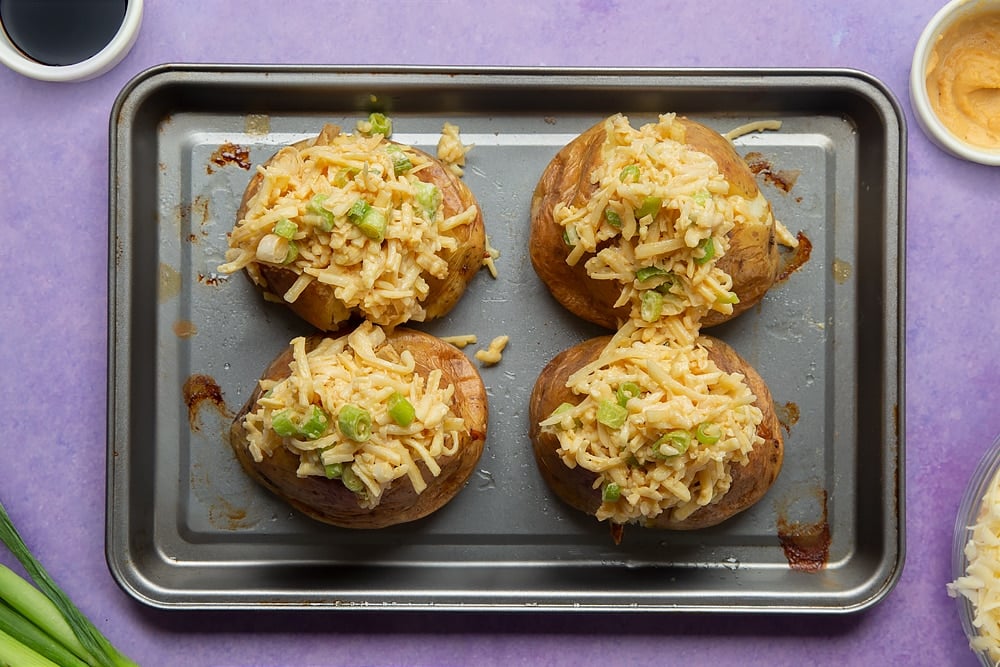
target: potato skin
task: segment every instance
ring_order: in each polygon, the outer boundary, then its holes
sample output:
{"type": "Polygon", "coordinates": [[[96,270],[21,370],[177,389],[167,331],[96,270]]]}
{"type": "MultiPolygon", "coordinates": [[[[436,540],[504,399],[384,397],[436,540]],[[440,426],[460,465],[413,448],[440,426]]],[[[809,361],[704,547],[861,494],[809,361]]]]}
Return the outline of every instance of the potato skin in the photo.
{"type": "MultiPolygon", "coordinates": [[[[569,251],[562,238],[563,229],[553,218],[554,207],[560,203],[583,206],[596,189],[589,176],[601,163],[601,149],[606,137],[603,120],[582,133],[558,152],[543,172],[534,191],[531,204],[530,255],[534,269],[556,300],[579,317],[609,329],[617,329],[629,316],[629,305],[613,308],[622,290],[616,281],[590,279],[584,265],[592,254],[587,254],[573,267],[565,263],[569,251]]],[[[777,278],[779,267],[779,253],[773,225],[748,224],[734,228],[729,235],[730,249],[716,265],[731,276],[740,302],[734,306],[732,316],[710,311],[702,320],[702,326],[712,326],[732,318],[758,303],[777,278]]],[[[731,192],[752,200],[760,193],[753,174],[728,140],[710,128],[686,118],[677,117],[676,121],[686,129],[686,146],[711,156],[731,186],[731,192]]]]}
{"type": "MultiPolygon", "coordinates": [[[[732,347],[719,339],[703,336],[710,341],[709,356],[720,369],[728,373],[744,373],[746,383],[757,399],[756,404],[763,412],[763,420],[756,431],[765,441],[751,451],[747,465],[731,464],[732,485],[728,492],[718,501],[698,509],[682,521],[673,521],[667,511],[643,525],[650,528],[678,530],[694,530],[717,525],[758,502],[777,478],[783,462],[783,438],[771,395],[763,379],[732,347]]],[[[556,451],[559,445],[555,435],[543,431],[538,424],[563,402],[578,403],[583,399],[565,386],[567,378],[574,372],[597,358],[612,337],[604,336],[590,339],[561,352],[546,365],[535,384],[529,403],[530,436],[536,461],[543,478],[557,496],[571,506],[593,516],[601,504],[601,490],[592,488],[598,475],[579,466],[571,469],[563,463],[556,451]]]]}
{"type": "MultiPolygon", "coordinates": [[[[446,234],[455,238],[459,244],[454,251],[443,249],[439,256],[448,263],[448,273],[443,280],[425,273],[429,291],[423,304],[428,321],[443,316],[456,305],[468,285],[481,267],[486,247],[485,227],[481,209],[471,191],[462,180],[436,158],[416,148],[409,146],[405,148],[428,158],[431,163],[416,173],[421,181],[436,185],[441,193],[445,217],[457,214],[475,204],[478,216],[470,223],[449,230],[446,234]]],[[[320,330],[333,332],[342,328],[347,321],[364,316],[356,309],[350,309],[336,297],[332,286],[313,281],[293,303],[284,302],[295,313],[320,330]]],[[[257,286],[279,297],[287,291],[299,276],[288,268],[256,263],[265,284],[257,286]]],[[[242,220],[246,215],[249,202],[256,194],[264,178],[258,171],[251,179],[245,191],[236,215],[236,221],[242,220]]],[[[308,139],[292,144],[294,148],[303,149],[314,143],[316,139],[308,139]]]]}
{"type": "MultiPolygon", "coordinates": [[[[443,383],[452,383],[455,387],[453,405],[458,415],[465,419],[469,431],[455,456],[438,458],[441,471],[438,477],[432,476],[422,462],[417,462],[428,487],[421,493],[416,493],[407,477],[397,479],[384,491],[380,504],[371,510],[360,507],[354,494],[339,481],[313,476],[301,478],[296,475],[299,458],[283,447],[256,463],[249,451],[243,421],[262,393],[259,384],[230,426],[230,443],[240,463],[249,476],[296,509],[316,520],[345,528],[376,529],[419,519],[430,514],[446,504],[463,488],[483,452],[488,422],[487,396],[481,377],[467,357],[454,347],[426,333],[400,327],[387,334],[387,340],[399,349],[409,349],[413,353],[418,374],[425,377],[435,368],[441,369],[443,383]]],[[[293,356],[290,345],[268,366],[262,377],[266,379],[283,379],[290,374],[289,364],[293,356]]],[[[323,337],[317,334],[307,339],[307,350],[313,349],[323,337]]]]}

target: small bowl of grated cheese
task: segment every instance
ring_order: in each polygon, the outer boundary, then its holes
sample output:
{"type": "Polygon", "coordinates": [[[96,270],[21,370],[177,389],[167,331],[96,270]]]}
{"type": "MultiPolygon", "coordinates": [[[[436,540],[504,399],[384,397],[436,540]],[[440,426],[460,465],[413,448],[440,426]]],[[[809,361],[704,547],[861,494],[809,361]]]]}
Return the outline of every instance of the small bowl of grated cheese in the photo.
{"type": "Polygon", "coordinates": [[[952,559],[953,581],[947,584],[948,594],[957,599],[962,626],[969,640],[970,646],[985,667],[1000,664],[1000,437],[984,455],[973,474],[961,502],[955,524],[952,559]]]}

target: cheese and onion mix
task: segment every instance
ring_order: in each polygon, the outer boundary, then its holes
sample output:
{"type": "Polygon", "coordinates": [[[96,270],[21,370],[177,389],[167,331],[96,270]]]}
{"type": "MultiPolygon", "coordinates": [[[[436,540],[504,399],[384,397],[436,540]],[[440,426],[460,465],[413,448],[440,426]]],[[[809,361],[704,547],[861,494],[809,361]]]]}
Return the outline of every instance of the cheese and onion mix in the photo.
{"type": "Polygon", "coordinates": [[[570,376],[566,386],[583,399],[576,405],[564,403],[539,425],[558,438],[560,459],[570,468],[579,466],[598,475],[593,486],[601,489],[602,502],[595,515],[616,524],[642,523],[668,511],[670,519],[681,521],[700,508],[721,499],[732,483],[730,465],[745,465],[753,448],[764,442],[756,430],[764,417],[742,374],[724,372],[709,358],[708,341],[699,338],[700,320],[710,309],[728,314],[739,297],[732,290],[732,278],[716,265],[729,249],[728,232],[749,220],[776,225],[763,194],[751,200],[730,192],[730,186],[712,157],[684,145],[685,128],[669,113],[637,129],[621,114],[607,118],[600,163],[590,177],[596,189],[583,205],[557,204],[553,219],[563,227],[569,265],[582,261],[591,279],[617,281],[623,288],[616,307],[631,304],[631,316],[596,359],[570,376]]]}
{"type": "Polygon", "coordinates": [[[440,474],[439,458],[455,456],[470,428],[453,409],[454,385],[442,383],[442,372],[435,368],[425,378],[415,371],[415,360],[411,350],[395,348],[381,327],[366,321],[349,334],[337,338],[325,337],[309,351],[305,337],[295,338],[291,343],[293,356],[288,377],[280,380],[260,380],[263,393],[244,420],[249,452],[257,463],[283,446],[299,457],[298,477],[319,476],[339,480],[356,494],[360,508],[376,508],[383,494],[395,480],[406,477],[418,494],[428,486],[418,463],[422,463],[434,478],[440,474]]]}
{"type": "Polygon", "coordinates": [[[306,145],[284,147],[266,165],[258,166],[259,188],[246,207],[246,213],[231,232],[225,262],[218,270],[224,274],[246,269],[256,284],[264,284],[258,265],[267,264],[293,271],[298,277],[281,298],[292,304],[313,280],[331,286],[345,310],[340,319],[347,319],[348,311],[356,308],[366,320],[388,326],[425,319],[424,301],[430,291],[425,276],[444,279],[450,270],[441,252],[456,249],[458,241],[447,232],[476,221],[478,210],[474,204],[446,218],[438,186],[421,181],[418,174],[433,163],[428,154],[387,140],[391,126],[382,114],[374,114],[356,133],[342,133],[336,126],[326,125],[317,138],[306,145]]]}

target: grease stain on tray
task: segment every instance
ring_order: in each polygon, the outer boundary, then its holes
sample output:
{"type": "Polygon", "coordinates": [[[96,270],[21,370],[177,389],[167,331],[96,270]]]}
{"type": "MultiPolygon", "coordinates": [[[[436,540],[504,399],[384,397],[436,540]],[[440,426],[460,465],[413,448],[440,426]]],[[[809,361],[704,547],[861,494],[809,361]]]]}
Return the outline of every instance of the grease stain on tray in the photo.
{"type": "Polygon", "coordinates": [[[269,115],[263,114],[249,114],[245,117],[244,124],[244,130],[246,134],[253,136],[263,136],[270,133],[270,119],[269,115]]]}
{"type": "Polygon", "coordinates": [[[184,319],[175,321],[172,328],[176,336],[180,338],[190,338],[197,334],[197,328],[195,324],[189,320],[182,320],[184,319]]]}
{"type": "Polygon", "coordinates": [[[783,405],[775,404],[775,411],[780,424],[786,431],[790,433],[791,427],[799,421],[800,417],[800,408],[795,402],[787,402],[783,405]]]}
{"type": "Polygon", "coordinates": [[[845,284],[849,279],[852,273],[852,266],[850,263],[840,259],[835,259],[832,264],[832,269],[834,280],[839,284],[845,284]]]}
{"type": "Polygon", "coordinates": [[[753,151],[746,154],[744,158],[749,168],[755,175],[760,176],[768,183],[784,194],[789,194],[801,174],[801,170],[776,170],[770,161],[765,158],[761,153],[753,151]]]}
{"type": "Polygon", "coordinates": [[[788,279],[790,275],[796,272],[806,264],[810,258],[812,250],[812,242],[801,230],[796,236],[798,243],[798,247],[782,256],[782,265],[776,278],[775,283],[780,283],[788,279]]]}
{"type": "Polygon", "coordinates": [[[210,376],[202,374],[193,374],[185,382],[182,389],[185,404],[188,410],[188,421],[192,431],[200,431],[201,426],[200,411],[205,404],[217,411],[219,415],[227,419],[232,419],[233,415],[226,405],[221,388],[215,380],[210,376]]]}
{"type": "Polygon", "coordinates": [[[162,303],[175,297],[180,293],[182,282],[180,273],[170,265],[161,262],[159,265],[158,276],[158,301],[162,303]]]}
{"type": "Polygon", "coordinates": [[[206,166],[206,173],[210,174],[214,173],[213,164],[219,167],[224,167],[231,164],[245,170],[249,170],[251,165],[249,157],[249,149],[229,142],[224,142],[214,151],[210,157],[211,164],[206,166]]]}
{"type": "Polygon", "coordinates": [[[785,557],[791,569],[804,572],[819,572],[825,568],[828,561],[831,542],[831,533],[828,519],[827,494],[826,490],[814,486],[800,488],[777,502],[777,535],[785,557]]]}

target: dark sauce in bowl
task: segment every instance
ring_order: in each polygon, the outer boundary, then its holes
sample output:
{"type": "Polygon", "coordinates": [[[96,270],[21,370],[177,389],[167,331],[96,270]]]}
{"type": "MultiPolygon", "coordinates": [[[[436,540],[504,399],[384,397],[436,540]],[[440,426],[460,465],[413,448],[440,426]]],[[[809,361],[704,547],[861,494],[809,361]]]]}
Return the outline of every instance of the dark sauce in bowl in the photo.
{"type": "Polygon", "coordinates": [[[0,23],[10,42],[27,57],[44,65],[63,66],[80,63],[96,55],[112,41],[124,22],[128,0],[0,0],[0,23]]]}

